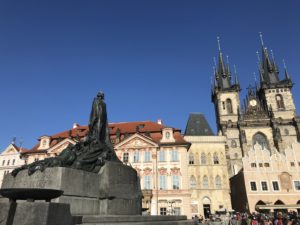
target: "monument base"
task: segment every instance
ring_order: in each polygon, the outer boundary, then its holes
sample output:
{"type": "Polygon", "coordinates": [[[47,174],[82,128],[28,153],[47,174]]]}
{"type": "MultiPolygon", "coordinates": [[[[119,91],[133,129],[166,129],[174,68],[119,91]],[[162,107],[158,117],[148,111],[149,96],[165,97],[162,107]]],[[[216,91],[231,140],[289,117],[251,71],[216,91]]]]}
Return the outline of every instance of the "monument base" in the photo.
{"type": "Polygon", "coordinates": [[[136,172],[133,168],[118,162],[106,162],[99,172],[98,174],[69,168],[59,167],[46,168],[44,172],[36,171],[33,175],[28,175],[28,170],[21,170],[15,178],[9,174],[5,175],[2,185],[2,189],[13,189],[17,190],[26,188],[40,190],[46,189],[53,190],[62,190],[63,194],[59,197],[51,201],[53,202],[70,204],[70,207],[72,215],[108,215],[112,214],[117,215],[140,215],[142,209],[141,202],[142,194],[140,188],[140,184],[136,172]]]}
{"type": "Polygon", "coordinates": [[[70,206],[67,204],[58,203],[38,202],[8,202],[6,203],[0,203],[0,225],[69,225],[74,224],[73,219],[70,212],[70,206]]]}
{"type": "Polygon", "coordinates": [[[82,221],[77,221],[76,225],[134,225],[187,225],[194,225],[194,221],[190,220],[189,219],[188,221],[186,216],[145,216],[133,215],[129,216],[123,215],[125,216],[105,215],[97,215],[93,216],[84,216],[82,217],[82,221]]]}

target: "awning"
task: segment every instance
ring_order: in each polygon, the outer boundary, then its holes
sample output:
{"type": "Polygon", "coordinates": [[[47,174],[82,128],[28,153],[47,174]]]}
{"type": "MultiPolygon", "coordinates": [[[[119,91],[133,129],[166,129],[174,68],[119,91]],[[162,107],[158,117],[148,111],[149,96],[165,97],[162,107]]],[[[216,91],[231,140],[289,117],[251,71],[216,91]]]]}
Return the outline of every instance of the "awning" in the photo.
{"type": "Polygon", "coordinates": [[[292,204],[290,205],[257,205],[255,206],[259,209],[293,209],[300,208],[300,204],[292,204]]]}

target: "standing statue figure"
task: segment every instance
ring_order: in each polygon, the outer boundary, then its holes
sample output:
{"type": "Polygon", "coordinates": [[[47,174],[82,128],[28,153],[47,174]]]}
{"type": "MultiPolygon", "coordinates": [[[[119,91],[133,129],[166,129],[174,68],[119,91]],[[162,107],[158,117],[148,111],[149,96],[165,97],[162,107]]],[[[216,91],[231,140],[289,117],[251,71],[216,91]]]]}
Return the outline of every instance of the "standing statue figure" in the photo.
{"type": "Polygon", "coordinates": [[[76,169],[88,171],[97,173],[106,161],[112,161],[121,162],[116,155],[110,140],[108,125],[106,106],[104,99],[104,92],[99,92],[93,101],[92,108],[89,120],[89,131],[87,137],[80,141],[74,145],[70,145],[59,154],[58,156],[44,159],[44,160],[34,162],[30,164],[14,169],[11,174],[15,177],[20,170],[28,169],[29,176],[38,170],[43,171],[48,167],[68,167],[76,169]]]}
{"type": "Polygon", "coordinates": [[[111,143],[109,136],[109,132],[108,125],[107,116],[106,105],[104,101],[104,93],[100,91],[94,99],[92,105],[92,109],[90,114],[89,125],[89,131],[88,138],[96,140],[109,146],[111,143]]]}

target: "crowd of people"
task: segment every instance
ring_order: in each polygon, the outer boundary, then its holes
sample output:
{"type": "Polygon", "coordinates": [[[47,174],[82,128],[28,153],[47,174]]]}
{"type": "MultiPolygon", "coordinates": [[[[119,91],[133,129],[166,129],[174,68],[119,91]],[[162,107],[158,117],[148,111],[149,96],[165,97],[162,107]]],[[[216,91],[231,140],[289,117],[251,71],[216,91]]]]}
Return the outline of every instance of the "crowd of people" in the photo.
{"type": "Polygon", "coordinates": [[[201,224],[205,224],[220,223],[220,225],[300,225],[300,214],[298,215],[296,211],[291,211],[287,213],[278,212],[273,215],[274,214],[254,213],[250,214],[244,213],[235,213],[225,216],[213,215],[215,216],[210,216],[210,218],[204,219],[203,216],[193,216],[193,220],[195,225],[201,224]]]}

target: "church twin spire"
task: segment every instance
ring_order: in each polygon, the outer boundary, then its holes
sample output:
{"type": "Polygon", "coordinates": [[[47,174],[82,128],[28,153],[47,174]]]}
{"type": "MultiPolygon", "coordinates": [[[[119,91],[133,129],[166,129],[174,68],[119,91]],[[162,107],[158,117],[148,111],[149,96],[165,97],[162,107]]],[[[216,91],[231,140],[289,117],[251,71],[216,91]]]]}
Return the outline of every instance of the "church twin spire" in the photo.
{"type": "Polygon", "coordinates": [[[271,53],[272,58],[270,58],[268,51],[264,44],[262,33],[260,33],[260,37],[262,49],[262,57],[261,61],[258,55],[258,57],[259,63],[258,61],[259,67],[260,79],[261,87],[267,87],[267,88],[271,86],[281,85],[281,86],[285,84],[292,85],[292,83],[286,67],[285,62],[284,61],[285,77],[283,80],[280,80],[279,75],[279,71],[277,65],[275,61],[275,58],[272,50],[270,51],[271,53]]]}
{"type": "Polygon", "coordinates": [[[236,69],[235,70],[235,84],[232,84],[231,77],[232,79],[231,72],[229,63],[229,59],[228,55],[226,58],[226,63],[225,63],[223,55],[221,48],[220,42],[220,38],[218,37],[217,36],[218,48],[219,52],[218,59],[218,66],[215,59],[214,76],[214,82],[213,89],[218,89],[222,90],[231,89],[238,86],[239,88],[239,84],[237,76],[236,69]]]}

